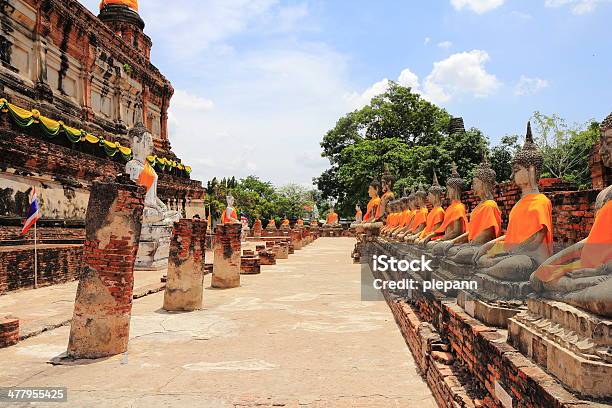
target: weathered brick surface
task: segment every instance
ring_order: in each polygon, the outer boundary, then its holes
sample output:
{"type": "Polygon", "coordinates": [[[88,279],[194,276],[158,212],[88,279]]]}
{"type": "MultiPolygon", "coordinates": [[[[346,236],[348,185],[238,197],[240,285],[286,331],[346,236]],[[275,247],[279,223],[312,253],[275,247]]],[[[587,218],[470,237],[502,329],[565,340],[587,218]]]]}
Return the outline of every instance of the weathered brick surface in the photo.
{"type": "Polygon", "coordinates": [[[219,288],[232,288],[240,285],[241,242],[241,224],[218,224],[215,228],[214,251],[214,267],[211,282],[212,287],[219,288]]]}
{"type": "MultiPolygon", "coordinates": [[[[37,282],[39,287],[72,281],[78,278],[83,250],[82,245],[62,245],[57,247],[50,247],[46,246],[38,249],[38,277],[37,282]]],[[[27,288],[34,288],[34,247],[29,245],[16,247],[0,247],[0,295],[6,292],[27,288]]]]}
{"type": "Polygon", "coordinates": [[[258,274],[261,272],[260,265],[260,257],[253,255],[243,255],[241,258],[241,262],[240,266],[241,270],[241,274],[258,274]]]}
{"type": "Polygon", "coordinates": [[[602,407],[607,405],[583,400],[564,389],[556,379],[548,374],[506,342],[507,333],[503,330],[489,327],[468,315],[455,303],[429,293],[413,292],[415,298],[410,304],[404,299],[392,297],[385,292],[387,302],[404,337],[421,370],[425,372],[428,383],[439,404],[444,407],[471,406],[502,407],[496,387],[497,382],[512,398],[514,407],[602,407]],[[453,363],[445,365],[444,359],[453,363]],[[445,352],[440,354],[435,351],[445,352]]]}
{"type": "Polygon", "coordinates": [[[18,343],[19,339],[19,333],[20,323],[18,319],[10,318],[0,318],[0,349],[8,347],[18,343]]]}
{"type": "Polygon", "coordinates": [[[76,358],[97,358],[114,355],[127,350],[132,302],[134,276],[133,272],[140,235],[142,215],[144,204],[144,188],[137,186],[127,179],[121,179],[122,184],[115,182],[95,182],[92,187],[86,218],[86,241],[84,246],[83,265],[78,286],[67,354],[76,358]]]}

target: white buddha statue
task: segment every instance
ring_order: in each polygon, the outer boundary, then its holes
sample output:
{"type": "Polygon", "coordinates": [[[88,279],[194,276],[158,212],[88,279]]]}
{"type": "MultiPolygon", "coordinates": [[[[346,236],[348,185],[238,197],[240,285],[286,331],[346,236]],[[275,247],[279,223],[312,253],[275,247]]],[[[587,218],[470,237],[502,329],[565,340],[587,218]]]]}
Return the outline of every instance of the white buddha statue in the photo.
{"type": "MultiPolygon", "coordinates": [[[[131,139],[132,159],[126,164],[125,171],[129,175],[131,180],[137,181],[145,166],[147,156],[151,155],[153,151],[153,140],[152,136],[143,125],[142,123],[138,123],[128,132],[131,139]]],[[[169,223],[180,220],[180,215],[177,211],[169,210],[167,206],[157,197],[157,187],[158,177],[155,173],[154,181],[145,196],[143,216],[143,224],[160,222],[169,223]]]]}

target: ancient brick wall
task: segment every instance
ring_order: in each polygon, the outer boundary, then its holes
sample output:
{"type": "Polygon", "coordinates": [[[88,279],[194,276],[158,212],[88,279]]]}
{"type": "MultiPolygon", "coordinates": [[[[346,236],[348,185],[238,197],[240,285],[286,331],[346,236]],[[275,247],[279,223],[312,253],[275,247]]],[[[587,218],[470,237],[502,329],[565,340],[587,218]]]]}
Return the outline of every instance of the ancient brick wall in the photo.
{"type": "MultiPolygon", "coordinates": [[[[83,241],[85,236],[85,232],[84,227],[55,227],[53,226],[45,227],[37,226],[37,243],[79,243],[83,241]]],[[[7,241],[17,244],[33,244],[34,236],[34,228],[30,229],[26,235],[21,235],[22,226],[8,226],[0,224],[0,249],[2,244],[7,241]]]]}
{"type": "MultiPolygon", "coordinates": [[[[81,245],[65,245],[54,247],[44,246],[38,249],[38,286],[45,286],[72,281],[78,279],[78,277],[83,249],[81,245]]],[[[34,250],[32,245],[15,247],[0,247],[0,294],[15,290],[34,287],[34,250]]]]}
{"type": "Polygon", "coordinates": [[[16,344],[19,340],[19,333],[20,323],[18,319],[8,318],[0,318],[0,349],[16,344]]]}

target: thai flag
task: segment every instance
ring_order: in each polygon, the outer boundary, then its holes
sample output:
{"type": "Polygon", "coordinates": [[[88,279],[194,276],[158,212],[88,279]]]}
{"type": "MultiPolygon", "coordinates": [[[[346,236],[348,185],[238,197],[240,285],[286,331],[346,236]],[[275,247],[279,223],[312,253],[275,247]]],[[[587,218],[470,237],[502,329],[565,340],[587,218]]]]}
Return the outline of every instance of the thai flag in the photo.
{"type": "Polygon", "coordinates": [[[21,232],[22,235],[25,235],[29,230],[37,221],[40,217],[40,213],[38,200],[37,195],[35,188],[33,188],[30,197],[30,206],[27,215],[27,219],[25,220],[23,228],[21,232]]]}

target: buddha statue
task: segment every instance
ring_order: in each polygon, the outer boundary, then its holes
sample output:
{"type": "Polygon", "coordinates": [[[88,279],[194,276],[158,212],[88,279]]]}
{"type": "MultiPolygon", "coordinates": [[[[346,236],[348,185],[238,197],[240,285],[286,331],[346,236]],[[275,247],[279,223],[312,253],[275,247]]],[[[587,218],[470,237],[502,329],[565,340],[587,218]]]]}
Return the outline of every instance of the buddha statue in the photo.
{"type": "Polygon", "coordinates": [[[434,169],[432,186],[428,189],[428,200],[432,207],[432,210],[428,213],[425,226],[423,229],[414,240],[413,243],[419,246],[425,245],[428,241],[430,234],[434,233],[440,226],[443,223],[445,212],[441,205],[442,203],[442,196],[444,192],[444,188],[440,186],[438,180],[436,173],[434,169]]]}
{"type": "Polygon", "coordinates": [[[390,231],[394,229],[397,224],[398,216],[398,206],[396,200],[392,200],[387,203],[388,213],[384,223],[384,225],[381,229],[381,235],[386,236],[390,231]]]}
{"type": "Polygon", "coordinates": [[[304,221],[300,216],[296,222],[296,226],[299,227],[303,227],[304,225],[304,221]]]}
{"type": "Polygon", "coordinates": [[[370,182],[368,189],[368,194],[370,198],[366,208],[366,213],[363,218],[363,223],[371,223],[379,221],[376,216],[380,203],[381,199],[379,197],[380,188],[380,184],[375,180],[370,182]]]}
{"type": "Polygon", "coordinates": [[[355,209],[356,210],[355,217],[355,222],[359,223],[363,221],[363,216],[361,208],[360,208],[359,204],[356,204],[355,209]]]}
{"type": "Polygon", "coordinates": [[[131,139],[132,159],[128,161],[125,167],[125,171],[129,175],[130,179],[140,184],[146,184],[147,190],[144,201],[143,224],[163,223],[172,225],[172,223],[180,219],[180,214],[176,211],[169,210],[167,206],[158,198],[157,194],[158,176],[147,161],[147,157],[153,153],[153,137],[140,121],[130,130],[129,135],[131,139]],[[143,179],[147,179],[145,183],[143,183],[143,179]]]}
{"type": "Polygon", "coordinates": [[[226,199],[227,205],[221,216],[221,223],[224,224],[236,223],[240,223],[236,210],[233,206],[234,202],[234,198],[231,194],[227,194],[226,199]]]}
{"type": "MultiPolygon", "coordinates": [[[[596,198],[595,207],[596,214],[594,223],[587,238],[561,251],[543,262],[530,278],[531,284],[535,291],[540,293],[549,298],[562,301],[595,314],[607,317],[612,317],[612,185],[602,190],[596,198]]],[[[612,167],[612,112],[601,124],[601,135],[600,156],[605,167],[612,167]]]]}
{"type": "Polygon", "coordinates": [[[478,197],[480,201],[471,213],[466,232],[453,239],[441,242],[433,247],[432,252],[434,256],[443,257],[457,264],[471,265],[475,254],[483,244],[499,237],[501,233],[501,213],[493,197],[493,192],[496,182],[496,173],[491,167],[485,150],[482,163],[476,169],[472,183],[472,190],[478,197]]]}
{"type": "Polygon", "coordinates": [[[288,228],[290,227],[290,223],[289,219],[285,216],[281,224],[281,228],[288,228]]]}
{"type": "Polygon", "coordinates": [[[273,218],[271,218],[268,223],[266,227],[267,230],[275,230],[277,229],[275,219],[273,218]]]}
{"type": "Polygon", "coordinates": [[[451,202],[444,214],[444,219],[441,225],[422,240],[426,243],[429,250],[433,250],[438,244],[443,245],[447,242],[449,242],[461,235],[464,234],[467,228],[467,214],[465,205],[461,201],[461,196],[464,184],[464,180],[459,176],[456,165],[453,161],[451,176],[447,181],[447,197],[451,202]]]}
{"type": "Polygon", "coordinates": [[[390,173],[387,165],[385,165],[384,172],[381,178],[382,194],[378,208],[375,217],[377,221],[385,222],[386,218],[390,211],[387,207],[388,203],[394,199],[394,194],[392,190],[393,186],[394,178],[390,173]]]}
{"type": "Polygon", "coordinates": [[[412,230],[410,230],[412,222],[417,211],[417,202],[416,195],[413,189],[406,198],[407,204],[407,210],[404,221],[404,225],[395,232],[394,237],[397,241],[404,242],[404,237],[412,230]]]}
{"type": "Polygon", "coordinates": [[[423,186],[421,185],[418,190],[414,194],[414,200],[416,208],[414,215],[411,222],[409,226],[409,230],[404,237],[404,241],[407,243],[412,243],[418,238],[420,233],[422,232],[426,225],[428,215],[428,211],[426,203],[427,195],[425,191],[423,186]]]}
{"type": "Polygon", "coordinates": [[[338,215],[335,211],[333,206],[331,206],[329,212],[326,218],[326,222],[325,225],[328,226],[337,226],[339,223],[338,219],[338,215]]]}
{"type": "Polygon", "coordinates": [[[390,231],[389,235],[393,240],[397,239],[398,233],[406,226],[410,212],[408,202],[408,198],[406,195],[406,189],[403,196],[398,200],[399,204],[399,220],[396,226],[392,231],[390,231]]]}
{"type": "Polygon", "coordinates": [[[511,282],[522,282],[528,280],[532,272],[552,254],[552,206],[550,200],[544,195],[539,192],[538,183],[544,158],[533,141],[530,123],[528,123],[525,144],[512,161],[514,183],[521,189],[521,197],[511,210],[506,234],[495,239],[481,246],[474,257],[474,262],[478,268],[477,273],[485,274],[499,280],[511,282]]]}

